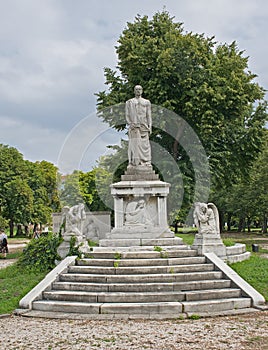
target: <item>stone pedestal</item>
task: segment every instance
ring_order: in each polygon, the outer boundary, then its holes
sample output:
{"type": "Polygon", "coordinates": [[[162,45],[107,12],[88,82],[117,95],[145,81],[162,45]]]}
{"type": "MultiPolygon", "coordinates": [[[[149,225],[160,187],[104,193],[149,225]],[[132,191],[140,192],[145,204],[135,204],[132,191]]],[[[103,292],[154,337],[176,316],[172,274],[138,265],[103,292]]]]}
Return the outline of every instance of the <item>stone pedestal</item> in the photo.
{"type": "Polygon", "coordinates": [[[57,250],[58,255],[63,259],[67,256],[70,250],[70,243],[72,238],[74,237],[75,239],[75,247],[78,247],[80,252],[83,253],[88,253],[90,252],[90,248],[86,239],[81,235],[77,235],[77,232],[64,232],[63,235],[63,241],[59,246],[57,250]]]}
{"type": "Polygon", "coordinates": [[[203,234],[197,233],[195,236],[194,242],[191,248],[197,250],[199,256],[200,255],[204,255],[205,253],[209,253],[213,252],[214,253],[219,257],[223,259],[226,259],[226,248],[222,241],[220,235],[211,233],[209,234],[203,234]]]}
{"type": "Polygon", "coordinates": [[[158,176],[153,171],[151,165],[147,166],[133,167],[129,166],[125,174],[121,177],[122,181],[115,183],[111,185],[111,193],[114,199],[115,223],[114,228],[111,233],[107,238],[112,239],[157,238],[174,237],[174,233],[169,230],[167,219],[167,196],[169,192],[170,184],[159,180],[158,176]]]}

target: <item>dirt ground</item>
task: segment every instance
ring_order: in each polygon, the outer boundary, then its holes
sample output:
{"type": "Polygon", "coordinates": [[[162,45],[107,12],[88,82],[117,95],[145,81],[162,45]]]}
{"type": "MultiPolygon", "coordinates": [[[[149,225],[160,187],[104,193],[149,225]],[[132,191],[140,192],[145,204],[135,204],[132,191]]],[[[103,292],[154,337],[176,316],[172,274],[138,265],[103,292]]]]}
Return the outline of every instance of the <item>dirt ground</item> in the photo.
{"type": "Polygon", "coordinates": [[[75,350],[91,350],[95,349],[112,350],[141,350],[145,349],[160,350],[268,350],[268,312],[257,312],[248,314],[193,320],[189,319],[183,320],[178,319],[172,320],[70,320],[30,318],[15,316],[0,318],[0,328],[6,330],[2,332],[0,350],[31,350],[35,349],[60,350],[70,349],[75,350]]]}

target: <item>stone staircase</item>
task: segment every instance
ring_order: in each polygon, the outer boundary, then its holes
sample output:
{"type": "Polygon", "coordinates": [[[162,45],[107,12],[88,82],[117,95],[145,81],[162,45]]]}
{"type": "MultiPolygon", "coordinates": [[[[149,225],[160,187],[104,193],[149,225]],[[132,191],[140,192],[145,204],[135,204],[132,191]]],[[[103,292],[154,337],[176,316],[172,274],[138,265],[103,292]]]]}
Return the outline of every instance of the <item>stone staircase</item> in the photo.
{"type": "Polygon", "coordinates": [[[119,317],[163,318],[188,317],[195,314],[200,315],[235,313],[247,311],[252,311],[252,299],[248,296],[238,287],[216,266],[204,256],[198,256],[196,251],[183,244],[181,240],[176,238],[170,239],[147,240],[138,246],[131,246],[129,240],[122,241],[119,247],[112,247],[113,243],[106,241],[102,242],[104,246],[94,248],[89,258],[76,259],[74,265],[70,265],[60,273],[54,281],[32,302],[29,315],[58,315],[80,315],[100,318],[119,317]]]}

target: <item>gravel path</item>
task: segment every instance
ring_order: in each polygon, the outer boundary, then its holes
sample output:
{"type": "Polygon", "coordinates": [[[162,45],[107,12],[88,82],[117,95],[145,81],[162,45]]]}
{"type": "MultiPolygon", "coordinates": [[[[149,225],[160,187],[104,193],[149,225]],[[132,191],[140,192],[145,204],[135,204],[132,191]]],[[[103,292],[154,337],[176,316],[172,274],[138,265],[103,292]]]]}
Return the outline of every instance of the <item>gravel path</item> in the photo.
{"type": "Polygon", "coordinates": [[[217,350],[268,350],[268,311],[235,316],[210,318],[195,320],[165,320],[161,321],[145,320],[122,321],[118,320],[109,321],[75,320],[63,320],[32,318],[14,316],[0,318],[0,328],[2,332],[0,346],[0,350],[29,350],[33,349],[52,350],[90,350],[94,349],[113,350],[135,350],[149,349],[158,350],[172,350],[176,349],[185,350],[217,350]]]}
{"type": "Polygon", "coordinates": [[[0,269],[4,268],[15,263],[17,260],[18,259],[0,259],[0,269]]]}

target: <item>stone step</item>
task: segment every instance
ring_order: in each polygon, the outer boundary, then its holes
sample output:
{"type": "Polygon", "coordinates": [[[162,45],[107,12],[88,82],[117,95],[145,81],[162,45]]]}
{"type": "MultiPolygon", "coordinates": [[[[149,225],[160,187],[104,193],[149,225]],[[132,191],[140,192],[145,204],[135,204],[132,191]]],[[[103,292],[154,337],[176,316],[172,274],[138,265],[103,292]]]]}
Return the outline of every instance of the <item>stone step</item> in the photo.
{"type": "Polygon", "coordinates": [[[230,299],[218,299],[205,301],[185,302],[161,302],[139,303],[87,303],[81,302],[49,301],[45,300],[33,302],[33,310],[60,312],[64,312],[94,314],[170,314],[174,314],[189,313],[194,313],[196,314],[204,312],[217,312],[221,311],[242,309],[251,307],[251,298],[232,298],[230,299]]]}
{"type": "Polygon", "coordinates": [[[171,251],[184,250],[188,250],[192,249],[189,246],[185,245],[176,245],[172,246],[131,246],[133,247],[121,246],[109,247],[101,246],[97,246],[92,249],[92,252],[120,252],[142,252],[163,251],[171,251]]]}
{"type": "Polygon", "coordinates": [[[37,310],[49,312],[61,312],[89,314],[115,314],[113,313],[123,314],[178,314],[179,315],[182,311],[182,303],[177,302],[135,303],[91,303],[75,302],[55,301],[51,301],[43,300],[33,302],[33,310],[37,310]]]}
{"type": "Polygon", "coordinates": [[[114,275],[84,274],[64,273],[60,275],[60,281],[71,282],[82,282],[105,283],[111,284],[116,283],[141,283],[158,282],[162,283],[167,282],[172,283],[176,282],[201,280],[206,279],[218,279],[222,278],[222,271],[207,271],[205,272],[178,273],[162,274],[142,274],[130,275],[114,275]]]}
{"type": "Polygon", "coordinates": [[[202,264],[206,262],[206,258],[202,257],[194,256],[195,257],[175,258],[171,258],[165,259],[167,258],[153,259],[97,259],[81,259],[77,260],[77,266],[104,266],[113,267],[115,262],[119,263],[120,267],[137,266],[166,266],[194,264],[202,264]]]}
{"type": "Polygon", "coordinates": [[[41,300],[39,301],[34,301],[32,304],[32,309],[35,310],[54,312],[63,312],[78,313],[95,314],[99,314],[100,312],[100,308],[101,304],[97,303],[91,303],[60,301],[53,301],[41,300]]]}
{"type": "Polygon", "coordinates": [[[231,284],[230,280],[219,279],[221,280],[210,280],[192,281],[169,283],[116,283],[112,284],[100,283],[59,282],[54,282],[52,286],[53,290],[57,290],[99,292],[152,292],[185,291],[200,290],[217,289],[230,288],[231,284]]]}
{"type": "Polygon", "coordinates": [[[145,292],[147,293],[139,292],[94,292],[72,291],[62,291],[54,290],[42,293],[45,300],[51,300],[72,301],[92,303],[138,303],[158,302],[185,301],[210,300],[215,299],[237,298],[241,297],[241,291],[238,289],[220,289],[216,290],[208,290],[188,292],[166,292],[145,292]]]}
{"type": "Polygon", "coordinates": [[[185,246],[187,247],[183,242],[182,238],[178,237],[173,237],[171,238],[165,238],[147,239],[143,238],[127,239],[103,239],[99,241],[99,246],[102,247],[107,247],[110,249],[113,247],[130,247],[133,251],[133,247],[137,247],[141,248],[145,246],[148,249],[154,249],[155,246],[162,247],[166,246],[173,247],[181,245],[181,246],[185,246]]]}
{"type": "Polygon", "coordinates": [[[92,274],[96,275],[100,274],[111,275],[126,275],[149,274],[169,274],[185,272],[195,272],[214,271],[214,264],[200,264],[184,265],[162,266],[153,266],[123,267],[120,266],[120,261],[115,261],[116,266],[112,267],[90,266],[70,266],[67,273],[77,274],[92,274]]]}
{"type": "Polygon", "coordinates": [[[194,301],[205,300],[218,299],[237,298],[241,297],[241,290],[236,288],[227,288],[223,289],[219,289],[201,290],[189,291],[185,292],[185,300],[188,301],[194,301]]]}
{"type": "Polygon", "coordinates": [[[117,313],[126,314],[165,314],[172,315],[176,314],[179,316],[182,312],[182,304],[178,302],[159,302],[155,303],[103,303],[100,310],[102,314],[113,314],[117,313]]]}
{"type": "Polygon", "coordinates": [[[169,258],[176,258],[189,257],[193,257],[197,256],[197,251],[190,249],[176,249],[169,251],[163,251],[165,250],[159,251],[118,251],[110,252],[112,251],[93,251],[87,255],[91,259],[146,259],[169,258]]]}
{"type": "MultiPolygon", "coordinates": [[[[103,320],[108,321],[121,320],[135,320],[139,319],[144,320],[144,319],[155,320],[163,320],[178,319],[178,314],[137,314],[133,313],[129,314],[116,314],[118,313],[110,314],[89,314],[61,312],[54,312],[35,310],[16,309],[15,314],[20,316],[51,319],[65,319],[84,320],[103,320]]],[[[260,311],[255,308],[243,308],[241,309],[225,310],[221,311],[198,313],[198,316],[203,317],[232,316],[237,315],[255,313],[260,311]]],[[[179,319],[184,319],[192,316],[197,314],[194,313],[182,313],[179,315],[179,319]]]]}
{"type": "Polygon", "coordinates": [[[185,300],[185,293],[181,292],[151,292],[147,293],[137,292],[111,292],[113,293],[105,292],[98,292],[100,293],[92,292],[66,291],[57,291],[53,290],[48,292],[44,292],[43,296],[45,300],[51,300],[72,301],[94,303],[139,303],[162,302],[181,301],[185,300]]]}
{"type": "Polygon", "coordinates": [[[232,310],[246,308],[250,308],[251,306],[251,298],[247,298],[243,297],[245,298],[238,298],[220,299],[208,300],[194,301],[190,301],[182,302],[183,306],[183,312],[188,313],[199,313],[208,312],[206,313],[213,312],[217,312],[227,310],[232,310]]]}

